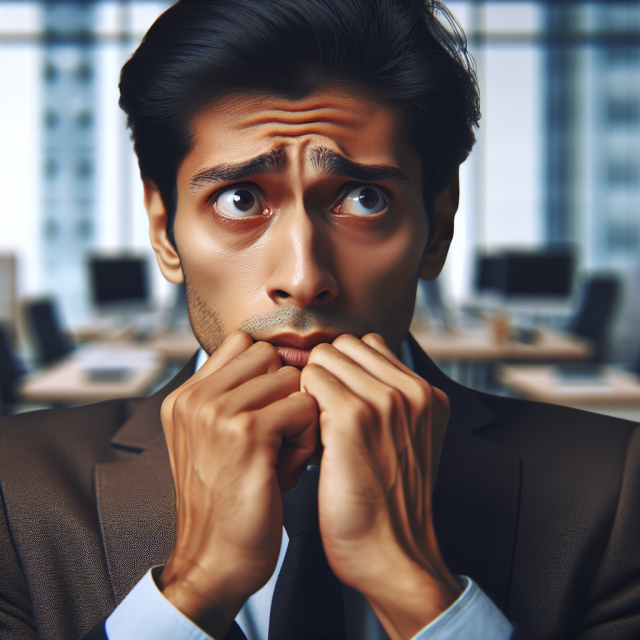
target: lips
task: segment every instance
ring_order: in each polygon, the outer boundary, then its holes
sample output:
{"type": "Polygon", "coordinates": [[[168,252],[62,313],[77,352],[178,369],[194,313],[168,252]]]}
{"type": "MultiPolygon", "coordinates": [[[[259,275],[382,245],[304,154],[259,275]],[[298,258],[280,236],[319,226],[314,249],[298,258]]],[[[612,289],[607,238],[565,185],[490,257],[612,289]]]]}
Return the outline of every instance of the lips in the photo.
{"type": "Polygon", "coordinates": [[[303,367],[307,364],[311,350],[320,343],[330,343],[338,336],[334,334],[322,333],[316,333],[308,336],[302,336],[294,334],[281,334],[268,338],[262,338],[263,341],[268,342],[276,347],[278,353],[284,365],[298,367],[303,367]]]}
{"type": "Polygon", "coordinates": [[[312,349],[300,349],[295,347],[279,346],[276,349],[284,365],[296,367],[303,367],[307,365],[311,350],[312,349]]]}

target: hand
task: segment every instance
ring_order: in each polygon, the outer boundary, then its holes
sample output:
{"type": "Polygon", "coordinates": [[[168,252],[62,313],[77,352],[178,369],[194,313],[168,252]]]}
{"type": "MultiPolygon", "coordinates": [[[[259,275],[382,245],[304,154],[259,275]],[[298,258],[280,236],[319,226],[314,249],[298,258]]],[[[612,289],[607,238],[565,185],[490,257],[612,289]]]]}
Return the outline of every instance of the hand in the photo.
{"type": "Polygon", "coordinates": [[[255,343],[246,333],[236,332],[229,337],[192,378],[165,399],[161,413],[177,495],[177,542],[160,578],[160,587],[167,599],[212,636],[223,637],[246,599],[265,584],[275,569],[281,544],[282,528],[282,490],[293,487],[317,444],[317,404],[308,394],[300,392],[300,372],[292,367],[284,367],[274,347],[266,343],[255,343]]]}
{"type": "Polygon", "coordinates": [[[378,335],[368,334],[360,340],[350,335],[339,336],[332,345],[322,344],[313,350],[301,377],[301,388],[316,399],[320,412],[319,423],[323,450],[319,486],[319,511],[321,535],[329,563],[340,580],[358,590],[366,597],[391,638],[410,638],[452,604],[462,590],[440,557],[432,522],[431,495],[441,448],[449,416],[449,403],[445,394],[429,384],[402,364],[378,335]]]}

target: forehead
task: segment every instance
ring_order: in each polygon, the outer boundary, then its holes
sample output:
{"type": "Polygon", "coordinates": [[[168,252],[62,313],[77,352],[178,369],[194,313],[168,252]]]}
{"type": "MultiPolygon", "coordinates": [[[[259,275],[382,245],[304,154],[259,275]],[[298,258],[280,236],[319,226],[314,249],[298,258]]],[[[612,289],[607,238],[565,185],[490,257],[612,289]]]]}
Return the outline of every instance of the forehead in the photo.
{"type": "Polygon", "coordinates": [[[294,101],[271,96],[240,96],[217,103],[199,114],[192,125],[194,143],[179,172],[191,174],[207,164],[240,162],[275,149],[283,149],[289,157],[306,157],[311,149],[319,147],[327,148],[350,159],[367,164],[406,165],[416,161],[417,154],[409,148],[403,117],[400,111],[371,100],[335,92],[322,92],[300,100],[294,101]]]}

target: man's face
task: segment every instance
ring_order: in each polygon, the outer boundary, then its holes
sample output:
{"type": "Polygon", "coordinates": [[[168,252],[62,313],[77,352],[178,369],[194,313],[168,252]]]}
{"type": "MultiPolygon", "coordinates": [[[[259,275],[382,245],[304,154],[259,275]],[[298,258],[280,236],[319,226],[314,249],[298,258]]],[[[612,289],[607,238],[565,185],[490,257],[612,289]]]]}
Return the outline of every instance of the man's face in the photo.
{"type": "Polygon", "coordinates": [[[424,209],[419,156],[409,147],[401,113],[364,99],[326,91],[298,102],[274,97],[245,97],[215,105],[194,120],[194,146],[181,165],[177,177],[178,204],[174,228],[175,242],[187,286],[189,309],[194,334],[210,355],[230,332],[240,328],[256,339],[276,344],[285,364],[304,365],[306,350],[348,332],[359,337],[369,332],[379,333],[396,352],[407,332],[413,312],[415,293],[428,235],[427,217],[424,209]]]}

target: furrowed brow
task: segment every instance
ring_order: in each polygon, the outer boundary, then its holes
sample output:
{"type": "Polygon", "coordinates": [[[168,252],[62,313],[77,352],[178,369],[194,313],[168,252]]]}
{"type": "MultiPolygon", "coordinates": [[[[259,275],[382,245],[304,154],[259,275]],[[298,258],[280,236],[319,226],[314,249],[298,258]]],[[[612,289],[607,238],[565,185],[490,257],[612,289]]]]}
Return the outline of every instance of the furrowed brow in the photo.
{"type": "Polygon", "coordinates": [[[257,157],[242,163],[234,164],[222,164],[207,168],[198,172],[191,178],[190,185],[192,190],[196,191],[209,184],[213,184],[221,182],[241,180],[253,175],[264,173],[279,173],[283,169],[286,158],[285,149],[280,149],[257,157]]]}
{"type": "Polygon", "coordinates": [[[317,172],[334,175],[344,175],[358,181],[371,182],[380,182],[387,181],[406,186],[411,182],[407,173],[397,167],[381,165],[367,165],[354,162],[331,150],[321,147],[315,147],[309,150],[309,158],[312,166],[317,172]]]}

